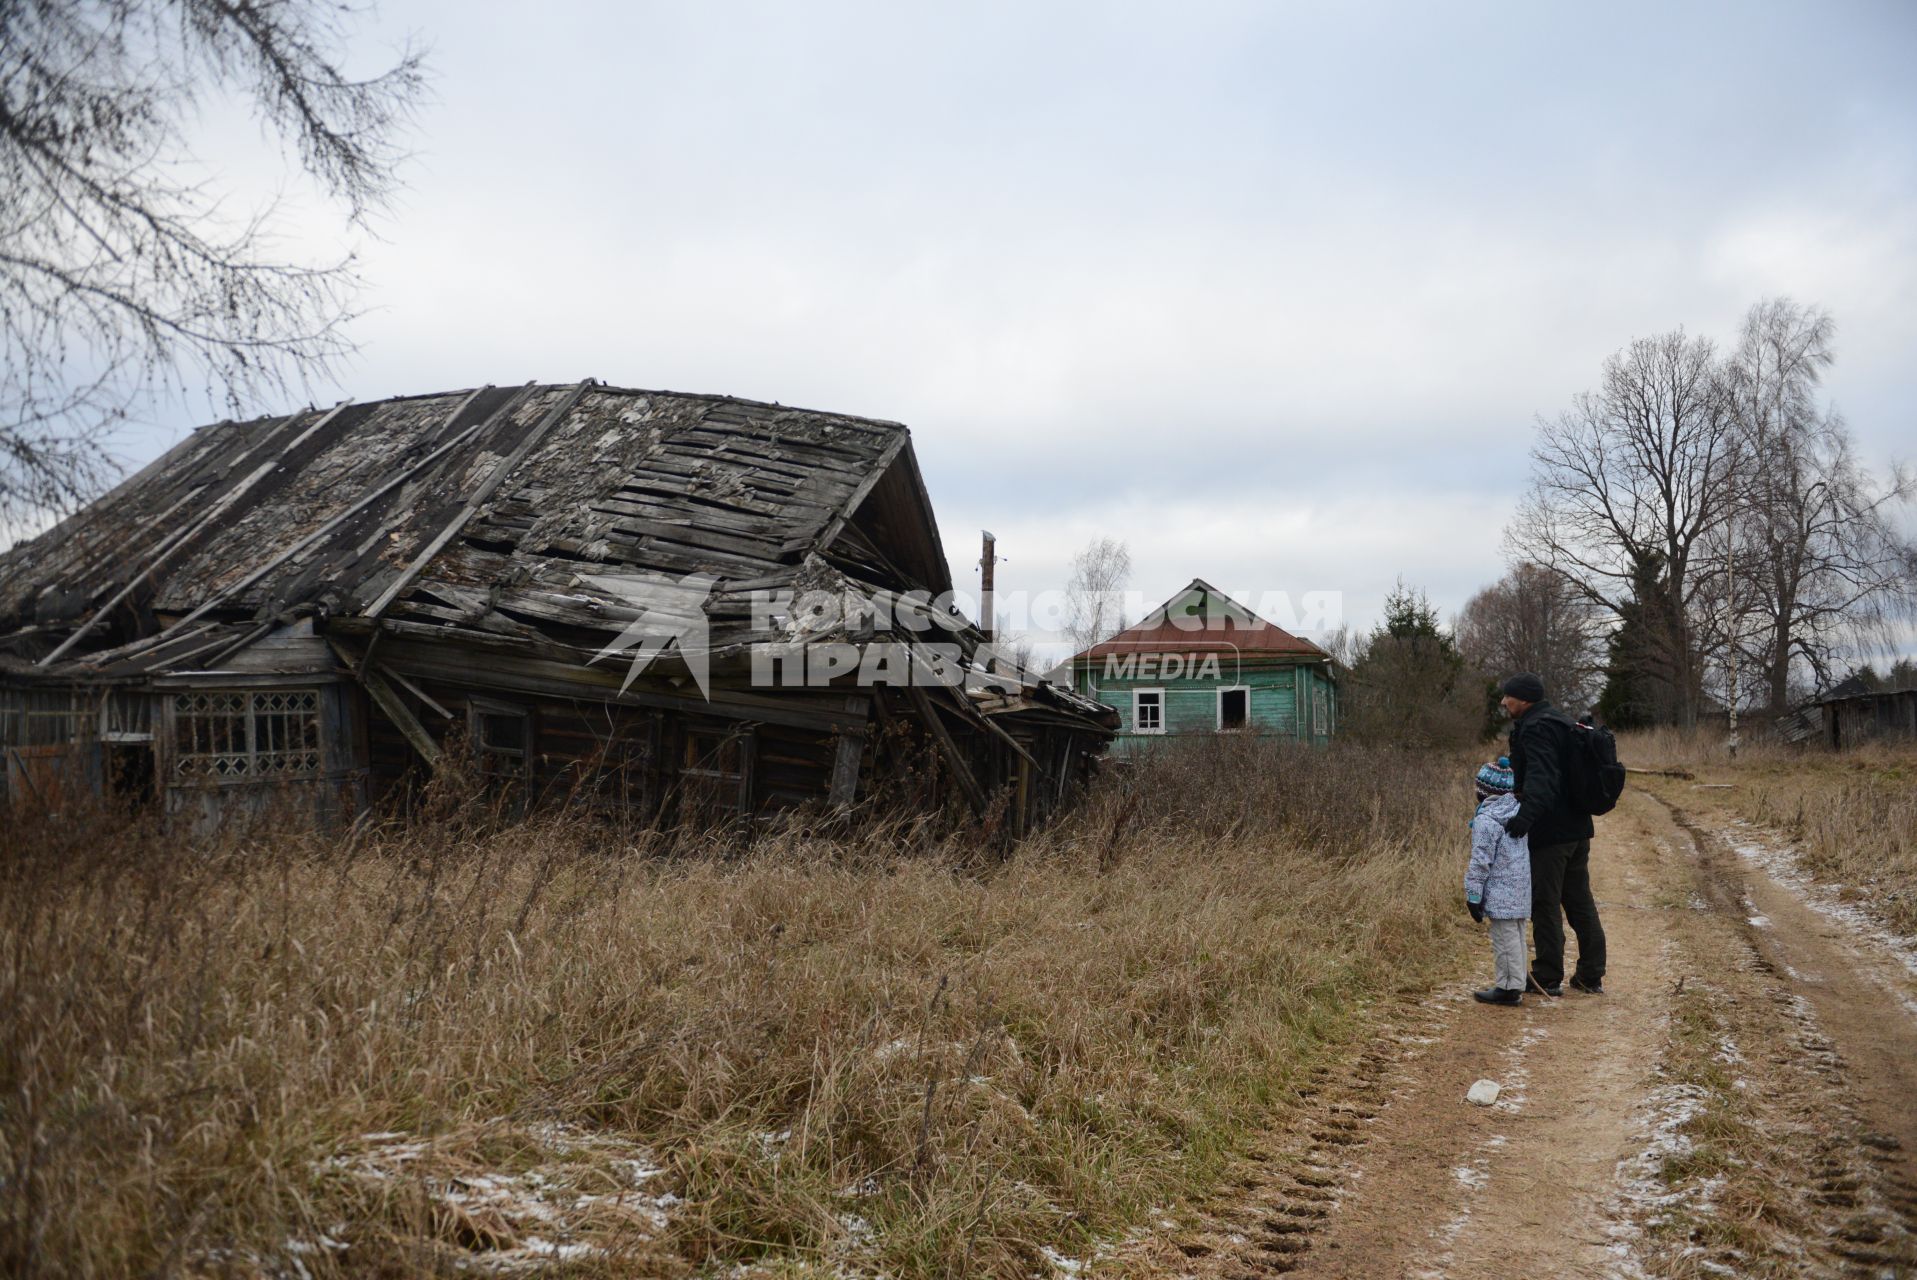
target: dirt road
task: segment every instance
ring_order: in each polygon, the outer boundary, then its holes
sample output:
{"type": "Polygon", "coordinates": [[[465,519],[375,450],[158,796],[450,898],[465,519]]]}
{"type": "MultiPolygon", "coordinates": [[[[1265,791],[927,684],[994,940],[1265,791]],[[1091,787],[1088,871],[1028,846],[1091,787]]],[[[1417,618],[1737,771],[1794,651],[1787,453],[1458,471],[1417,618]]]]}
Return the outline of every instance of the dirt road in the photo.
{"type": "Polygon", "coordinates": [[[1917,960],[1789,871],[1788,857],[1715,805],[1716,792],[1676,782],[1632,793],[1601,825],[1592,868],[1610,945],[1606,996],[1529,997],[1520,1010],[1476,1006],[1466,989],[1380,1011],[1376,1033],[1349,1072],[1328,1072],[1225,1196],[1194,1225],[1144,1243],[1131,1259],[1155,1274],[1201,1277],[1458,1277],[1917,1276],[1917,960]],[[1499,1102],[1484,1110],[1465,1103],[1466,1089],[1483,1077],[1502,1084],[1499,1102]]]}

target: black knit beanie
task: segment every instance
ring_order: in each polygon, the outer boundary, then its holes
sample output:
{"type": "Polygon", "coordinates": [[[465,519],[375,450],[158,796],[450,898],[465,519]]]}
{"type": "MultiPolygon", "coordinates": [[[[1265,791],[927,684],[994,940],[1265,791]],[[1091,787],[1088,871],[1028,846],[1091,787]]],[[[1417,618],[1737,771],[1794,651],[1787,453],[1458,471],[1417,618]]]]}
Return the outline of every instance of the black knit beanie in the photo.
{"type": "Polygon", "coordinates": [[[1529,703],[1535,703],[1543,701],[1545,697],[1545,691],[1540,677],[1534,673],[1524,672],[1512,676],[1505,680],[1501,687],[1502,694],[1529,703]]]}

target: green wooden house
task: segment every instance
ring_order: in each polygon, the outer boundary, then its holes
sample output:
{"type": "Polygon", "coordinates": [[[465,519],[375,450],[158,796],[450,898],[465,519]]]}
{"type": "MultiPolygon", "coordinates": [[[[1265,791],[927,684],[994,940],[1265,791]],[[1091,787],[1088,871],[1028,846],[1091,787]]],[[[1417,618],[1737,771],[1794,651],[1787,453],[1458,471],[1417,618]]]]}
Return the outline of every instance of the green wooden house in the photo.
{"type": "Polygon", "coordinates": [[[1136,624],[1071,659],[1073,689],[1119,710],[1123,723],[1113,749],[1118,755],[1137,751],[1150,742],[1174,736],[1236,732],[1314,742],[1327,742],[1338,726],[1338,666],[1322,649],[1262,618],[1199,578],[1136,624]]]}

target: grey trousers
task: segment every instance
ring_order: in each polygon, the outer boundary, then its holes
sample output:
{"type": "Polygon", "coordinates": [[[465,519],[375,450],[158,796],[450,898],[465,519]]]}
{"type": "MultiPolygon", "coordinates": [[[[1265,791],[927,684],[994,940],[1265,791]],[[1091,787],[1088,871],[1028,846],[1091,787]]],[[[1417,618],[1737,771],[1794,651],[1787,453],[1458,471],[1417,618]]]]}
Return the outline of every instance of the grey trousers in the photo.
{"type": "Polygon", "coordinates": [[[1521,991],[1526,987],[1527,951],[1525,935],[1525,920],[1489,918],[1488,923],[1495,964],[1495,987],[1521,991]]]}

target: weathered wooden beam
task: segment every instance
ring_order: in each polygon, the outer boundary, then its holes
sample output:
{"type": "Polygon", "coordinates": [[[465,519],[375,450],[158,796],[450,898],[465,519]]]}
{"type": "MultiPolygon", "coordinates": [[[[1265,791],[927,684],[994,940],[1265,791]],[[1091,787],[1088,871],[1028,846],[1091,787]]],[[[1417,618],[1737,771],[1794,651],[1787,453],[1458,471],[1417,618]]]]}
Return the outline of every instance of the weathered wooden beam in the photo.
{"type": "MultiPolygon", "coordinates": [[[[865,737],[863,732],[841,731],[836,744],[834,762],[830,780],[829,801],[834,806],[850,805],[855,800],[865,737]]],[[[864,699],[853,700],[862,703],[864,699]]]]}
{"type": "MultiPolygon", "coordinates": [[[[620,691],[621,674],[604,666],[592,667],[527,655],[525,643],[461,632],[454,638],[446,628],[388,620],[382,623],[388,655],[386,666],[454,685],[512,692],[550,694],[557,697],[674,711],[717,718],[747,720],[824,732],[863,729],[867,714],[849,710],[849,699],[777,691],[757,692],[715,684],[708,699],[696,693],[670,694],[637,686],[620,691]],[[500,648],[483,647],[472,642],[494,639],[500,648]]],[[[328,629],[342,630],[359,619],[333,619],[328,629]]]]}
{"type": "Polygon", "coordinates": [[[396,670],[382,667],[381,672],[412,694],[425,706],[433,711],[441,717],[450,721],[454,718],[452,712],[443,706],[407,677],[396,670]]]}
{"type": "Polygon", "coordinates": [[[922,720],[932,733],[952,772],[976,814],[982,817],[988,806],[988,797],[970,767],[957,743],[924,689],[916,685],[908,685],[908,692],[922,720]]]}
{"type": "MultiPolygon", "coordinates": [[[[242,497],[276,469],[289,454],[332,420],[350,401],[343,400],[320,417],[271,458],[259,464],[186,529],[163,544],[161,550],[133,577],[64,641],[38,662],[38,666],[49,666],[67,653],[127,599],[139,585],[147,580],[184,547],[195,541],[199,534],[217,522],[242,497]]],[[[274,431],[275,437],[302,415],[296,413],[287,417],[274,431]]],[[[267,442],[263,440],[253,453],[263,451],[267,442]]]]}
{"type": "Polygon", "coordinates": [[[459,534],[506,479],[547,435],[573,408],[593,384],[593,379],[584,379],[567,392],[538,424],[526,433],[512,453],[498,463],[454,517],[415,557],[364,615],[369,618],[378,618],[437,554],[459,534]]]}
{"type": "MultiPolygon", "coordinates": [[[[443,753],[438,743],[371,661],[372,645],[357,657],[344,646],[329,638],[327,643],[341,663],[367,692],[372,701],[388,716],[406,739],[435,770],[439,768],[443,753]]],[[[375,632],[372,642],[377,643],[380,633],[375,632]]]]}
{"type": "MultiPolygon", "coordinates": [[[[157,639],[203,615],[222,600],[245,590],[329,535],[368,506],[440,459],[497,418],[497,414],[471,426],[359,498],[342,511],[243,578],[221,589],[158,635],[157,639]]],[[[440,430],[447,429],[488,386],[474,389],[454,409],[440,430]]]]}
{"type": "Polygon", "coordinates": [[[817,551],[829,546],[878,483],[887,469],[903,450],[909,437],[901,431],[870,465],[864,476],[838,508],[834,516],[815,538],[811,539],[804,549],[817,551]]]}
{"type": "Polygon", "coordinates": [[[377,706],[391,719],[408,741],[435,771],[439,768],[443,754],[439,744],[383,676],[378,668],[368,666],[355,672],[359,681],[377,706]]]}

